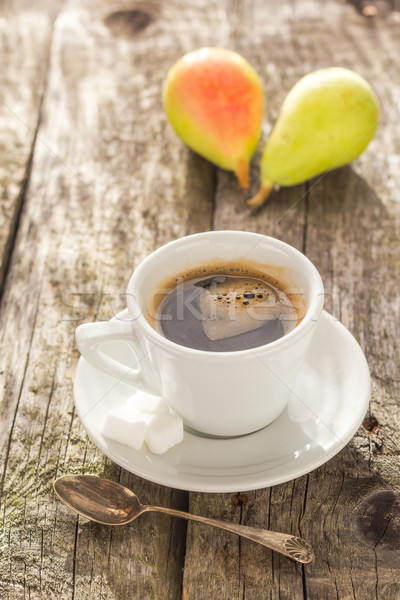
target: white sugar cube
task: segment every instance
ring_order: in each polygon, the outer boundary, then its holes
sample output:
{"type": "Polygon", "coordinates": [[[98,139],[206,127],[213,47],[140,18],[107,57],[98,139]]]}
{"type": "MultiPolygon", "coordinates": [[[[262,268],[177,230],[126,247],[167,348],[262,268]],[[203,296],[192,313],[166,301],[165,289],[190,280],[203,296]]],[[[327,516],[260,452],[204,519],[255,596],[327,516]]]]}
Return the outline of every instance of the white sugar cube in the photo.
{"type": "Polygon", "coordinates": [[[170,414],[158,414],[153,416],[149,422],[145,440],[150,451],[156,454],[161,454],[165,452],[175,445],[179,443],[183,440],[183,422],[181,416],[170,414]]]}
{"type": "Polygon", "coordinates": [[[108,411],[102,430],[103,435],[128,446],[136,450],[140,450],[145,440],[151,452],[158,454],[164,453],[170,448],[183,440],[183,422],[181,417],[169,413],[168,405],[161,397],[148,394],[138,391],[122,405],[108,411]]]}
{"type": "Polygon", "coordinates": [[[125,404],[121,406],[110,410],[107,414],[102,430],[102,435],[138,450],[142,447],[146,435],[149,419],[149,415],[140,412],[134,407],[125,404]]]}
{"type": "Polygon", "coordinates": [[[152,395],[141,391],[137,391],[136,393],[129,398],[126,403],[129,406],[131,406],[141,412],[155,414],[164,413],[168,413],[169,411],[167,403],[159,396],[152,395]]]}

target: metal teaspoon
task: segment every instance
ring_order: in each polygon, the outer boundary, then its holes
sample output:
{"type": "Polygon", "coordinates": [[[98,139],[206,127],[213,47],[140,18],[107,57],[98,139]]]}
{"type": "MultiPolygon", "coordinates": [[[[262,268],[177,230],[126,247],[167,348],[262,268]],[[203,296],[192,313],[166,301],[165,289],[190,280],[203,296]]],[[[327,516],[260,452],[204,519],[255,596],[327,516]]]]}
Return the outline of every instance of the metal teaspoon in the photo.
{"type": "Polygon", "coordinates": [[[309,563],[314,559],[314,553],[312,547],[302,538],[288,534],[279,533],[208,518],[170,508],[142,505],[134,492],[122,485],[106,479],[88,475],[69,475],[58,478],[53,484],[55,493],[62,502],[78,514],[98,523],[108,525],[123,525],[129,523],[145,512],[155,511],[213,526],[239,535],[265,546],[301,563],[309,563]]]}

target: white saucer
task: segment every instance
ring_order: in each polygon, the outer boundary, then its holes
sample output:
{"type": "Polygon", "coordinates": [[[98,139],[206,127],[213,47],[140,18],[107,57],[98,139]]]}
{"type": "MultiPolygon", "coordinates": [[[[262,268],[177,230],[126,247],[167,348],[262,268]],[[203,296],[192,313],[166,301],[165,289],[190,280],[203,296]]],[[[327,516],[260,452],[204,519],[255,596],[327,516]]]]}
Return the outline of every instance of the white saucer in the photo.
{"type": "MultiPolygon", "coordinates": [[[[154,455],[144,446],[139,452],[104,437],[100,433],[107,409],[121,403],[134,392],[134,388],[107,375],[90,365],[81,356],[76,371],[74,389],[76,409],[87,434],[100,450],[120,466],[137,475],[160,484],[190,491],[213,492],[233,492],[263,488],[291,480],[309,472],[329,460],[345,446],[355,433],[361,423],[367,409],[370,395],[370,377],[367,362],[359,345],[343,325],[327,313],[323,312],[312,346],[286,410],[270,425],[254,434],[232,439],[211,439],[186,432],[182,443],[162,455],[154,455]]],[[[117,345],[110,343],[110,354],[118,355],[117,345]]],[[[117,318],[129,318],[124,310],[117,318]]]]}

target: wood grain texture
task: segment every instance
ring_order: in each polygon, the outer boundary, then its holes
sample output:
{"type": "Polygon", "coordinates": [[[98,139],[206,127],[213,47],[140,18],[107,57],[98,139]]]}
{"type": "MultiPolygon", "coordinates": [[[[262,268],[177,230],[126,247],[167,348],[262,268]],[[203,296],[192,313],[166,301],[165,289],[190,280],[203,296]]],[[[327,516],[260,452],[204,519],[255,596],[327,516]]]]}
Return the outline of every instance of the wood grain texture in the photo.
{"type": "Polygon", "coordinates": [[[10,3],[4,1],[0,3],[0,55],[1,61],[0,84],[0,222],[0,292],[10,258],[19,217],[23,205],[26,181],[29,177],[30,160],[40,116],[40,106],[48,70],[49,47],[52,28],[53,10],[57,5],[57,1],[51,10],[37,1],[27,2],[21,1],[10,3]]]}
{"type": "Polygon", "coordinates": [[[112,465],[90,444],[74,411],[72,386],[77,354],[74,338],[75,327],[85,320],[106,320],[124,307],[123,293],[131,271],[142,258],[163,243],[193,230],[210,228],[213,184],[212,168],[189,153],[168,128],[161,107],[161,85],[167,67],[183,52],[195,22],[189,8],[182,11],[188,25],[179,37],[171,26],[173,14],[163,15],[161,5],[152,2],[141,7],[149,17],[146,27],[135,30],[131,4],[108,2],[66,2],[54,23],[46,88],[29,181],[1,306],[1,367],[2,405],[1,452],[2,474],[2,528],[0,588],[1,598],[150,598],[158,597],[176,599],[180,593],[186,525],[159,515],[149,515],[133,526],[114,531],[83,522],[54,500],[50,483],[57,474],[80,471],[118,477],[135,487],[143,502],[186,508],[187,495],[134,478],[112,465]],[[196,210],[197,222],[188,219],[192,210],[196,210]]]}
{"type": "MultiPolygon", "coordinates": [[[[274,599],[303,600],[397,600],[400,581],[399,380],[399,149],[398,134],[400,86],[398,71],[400,20],[396,11],[369,21],[344,2],[248,0],[142,1],[72,0],[61,3],[53,26],[56,3],[22,3],[2,3],[0,52],[6,58],[2,74],[1,139],[0,168],[3,199],[0,250],[8,265],[0,307],[0,466],[0,597],[6,599],[139,600],[255,600],[274,599]],[[74,339],[75,326],[85,321],[106,320],[124,308],[124,290],[130,273],[144,256],[172,238],[210,228],[246,229],[280,237],[306,253],[320,270],[326,287],[326,307],[355,335],[367,356],[373,379],[371,411],[378,425],[361,427],[350,444],[326,465],[287,484],[236,494],[190,494],[152,484],[124,471],[103,456],[88,439],[73,407],[73,377],[78,355],[74,339]],[[375,140],[354,164],[299,186],[273,192],[266,207],[251,214],[232,174],[220,171],[186,149],[167,124],[161,108],[161,85],[167,69],[184,52],[207,44],[239,50],[259,72],[267,98],[263,134],[265,141],[288,89],[307,71],[332,64],[347,66],[367,77],[377,92],[382,108],[382,120],[375,140]],[[77,518],[54,498],[50,484],[56,475],[82,472],[103,475],[131,486],[144,503],[174,506],[211,517],[300,534],[316,548],[316,562],[303,567],[251,542],[223,532],[151,513],[127,527],[112,530],[77,518]]],[[[252,166],[253,190],[257,188],[262,142],[252,166]]]]}
{"type": "MultiPolygon", "coordinates": [[[[377,92],[381,106],[382,118],[377,136],[365,153],[353,164],[302,185],[273,192],[266,206],[253,214],[248,211],[232,177],[224,172],[218,175],[213,227],[251,230],[279,237],[306,253],[321,272],[326,290],[326,308],[345,324],[361,344],[371,368],[373,389],[371,411],[380,425],[372,435],[362,426],[350,445],[326,465],[293,482],[254,492],[242,491],[248,500],[246,505],[232,508],[231,496],[191,494],[190,509],[200,512],[301,535],[313,543],[317,555],[314,563],[300,567],[249,543],[189,527],[184,583],[187,599],[204,600],[209,597],[250,599],[277,598],[347,599],[396,598],[398,593],[400,557],[398,546],[392,539],[398,530],[399,513],[397,507],[378,517],[376,506],[383,493],[397,499],[399,486],[399,378],[399,282],[400,278],[398,162],[399,76],[395,74],[400,32],[398,15],[369,23],[347,6],[333,2],[286,2],[274,6],[273,20],[264,2],[237,2],[235,48],[248,57],[261,75],[267,95],[265,139],[276,118],[280,104],[292,85],[306,72],[334,64],[352,68],[366,77],[377,92]],[[358,519],[360,505],[370,518],[358,519]],[[367,537],[367,523],[376,533],[367,537]],[[260,53],[260,47],[268,48],[268,52],[260,53]],[[199,544],[202,550],[201,561],[198,556],[199,544]]],[[[253,180],[256,191],[259,157],[254,160],[253,180]]]]}

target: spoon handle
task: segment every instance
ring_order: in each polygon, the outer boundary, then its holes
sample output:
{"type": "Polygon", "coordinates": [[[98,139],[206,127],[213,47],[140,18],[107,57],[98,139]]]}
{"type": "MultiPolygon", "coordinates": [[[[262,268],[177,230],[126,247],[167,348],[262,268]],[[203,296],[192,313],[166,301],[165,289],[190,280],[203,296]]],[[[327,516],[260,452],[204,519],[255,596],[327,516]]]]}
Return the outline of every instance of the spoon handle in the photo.
{"type": "Polygon", "coordinates": [[[251,540],[265,546],[286,556],[300,563],[308,563],[312,561],[314,557],[314,553],[311,545],[302,538],[289,534],[284,534],[228,522],[200,516],[173,509],[162,507],[144,506],[144,512],[151,511],[155,511],[213,526],[236,534],[251,540]]]}

